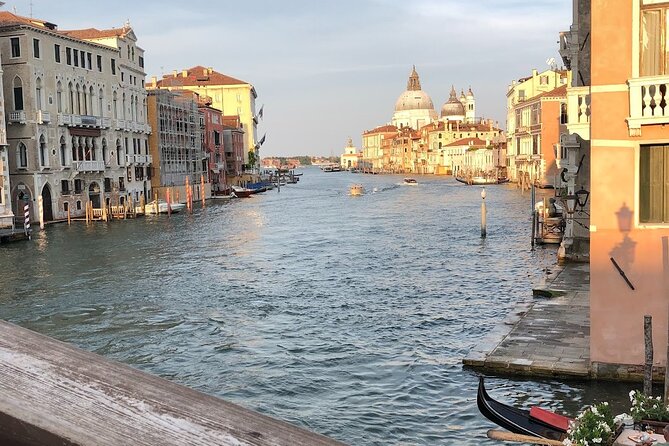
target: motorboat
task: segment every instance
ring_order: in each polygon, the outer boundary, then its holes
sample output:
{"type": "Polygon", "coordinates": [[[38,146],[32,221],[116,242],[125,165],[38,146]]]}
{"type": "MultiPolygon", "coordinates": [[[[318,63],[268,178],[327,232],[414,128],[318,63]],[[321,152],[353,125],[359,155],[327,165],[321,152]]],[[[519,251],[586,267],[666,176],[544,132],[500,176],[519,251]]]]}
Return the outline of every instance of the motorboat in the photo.
{"type": "Polygon", "coordinates": [[[173,213],[177,213],[184,209],[186,205],[182,203],[170,203],[168,208],[168,203],[165,201],[160,199],[156,204],[156,200],[154,200],[145,204],[144,209],[145,214],[167,214],[169,210],[169,212],[173,213]]]}
{"type": "Polygon", "coordinates": [[[363,195],[364,191],[364,189],[362,185],[358,184],[355,184],[350,186],[349,190],[349,194],[352,196],[358,196],[363,195]]]}
{"type": "Polygon", "coordinates": [[[247,198],[255,192],[251,189],[233,185],[232,188],[232,195],[233,195],[238,198],[247,198]]]}
{"type": "Polygon", "coordinates": [[[482,176],[464,177],[459,177],[455,176],[456,181],[457,181],[467,185],[484,185],[501,184],[508,183],[509,179],[505,177],[486,177],[482,176]]]}
{"type": "Polygon", "coordinates": [[[407,185],[416,185],[418,184],[416,180],[413,178],[404,178],[402,184],[407,185]]]}

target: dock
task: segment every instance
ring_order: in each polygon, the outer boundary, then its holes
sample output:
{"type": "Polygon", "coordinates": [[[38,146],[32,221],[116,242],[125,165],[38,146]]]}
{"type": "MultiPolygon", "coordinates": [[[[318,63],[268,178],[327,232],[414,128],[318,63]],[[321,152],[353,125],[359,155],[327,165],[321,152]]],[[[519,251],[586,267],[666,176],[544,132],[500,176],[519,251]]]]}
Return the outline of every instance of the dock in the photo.
{"type": "Polygon", "coordinates": [[[572,263],[554,267],[553,271],[538,285],[534,288],[532,301],[518,305],[511,314],[471,351],[463,361],[464,365],[486,372],[541,377],[552,377],[585,379],[593,377],[590,365],[589,272],[589,263],[572,263]]]}
{"type": "Polygon", "coordinates": [[[237,405],[143,372],[4,321],[0,321],[0,440],[0,444],[49,446],[54,445],[108,446],[129,445],[188,445],[323,446],[338,445],[342,443],[237,405]]]}

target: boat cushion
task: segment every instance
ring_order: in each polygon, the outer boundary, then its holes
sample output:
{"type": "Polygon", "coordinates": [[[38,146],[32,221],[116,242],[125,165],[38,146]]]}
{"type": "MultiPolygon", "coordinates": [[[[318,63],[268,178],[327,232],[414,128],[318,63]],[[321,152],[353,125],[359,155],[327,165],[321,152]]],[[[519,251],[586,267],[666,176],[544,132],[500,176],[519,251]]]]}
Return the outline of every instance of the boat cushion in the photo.
{"type": "Polygon", "coordinates": [[[530,417],[552,426],[558,429],[562,430],[566,432],[569,427],[569,422],[573,420],[569,418],[544,409],[535,406],[530,408],[530,417]]]}

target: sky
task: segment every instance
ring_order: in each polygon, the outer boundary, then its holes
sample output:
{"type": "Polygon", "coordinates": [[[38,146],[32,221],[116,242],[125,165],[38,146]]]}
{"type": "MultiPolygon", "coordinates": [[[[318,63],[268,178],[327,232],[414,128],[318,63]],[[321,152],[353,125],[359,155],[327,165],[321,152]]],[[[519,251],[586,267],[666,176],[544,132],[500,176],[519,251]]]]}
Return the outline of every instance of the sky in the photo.
{"type": "Polygon", "coordinates": [[[438,113],[448,98],[452,84],[459,91],[471,87],[475,95],[478,116],[495,119],[505,128],[507,88],[511,81],[531,74],[533,68],[543,71],[548,68],[547,59],[553,58],[561,65],[557,44],[559,32],[568,30],[571,23],[571,0],[249,0],[245,2],[222,0],[103,1],[77,0],[8,0],[3,9],[55,23],[59,29],[103,28],[120,27],[128,20],[145,52],[147,79],[198,65],[209,66],[220,72],[253,84],[258,94],[256,108],[264,107],[264,119],[259,122],[257,139],[267,134],[260,156],[322,155],[337,156],[342,153],[349,137],[360,148],[362,132],[390,122],[396,100],[404,90],[413,65],[419,74],[423,90],[429,94],[438,113]]]}

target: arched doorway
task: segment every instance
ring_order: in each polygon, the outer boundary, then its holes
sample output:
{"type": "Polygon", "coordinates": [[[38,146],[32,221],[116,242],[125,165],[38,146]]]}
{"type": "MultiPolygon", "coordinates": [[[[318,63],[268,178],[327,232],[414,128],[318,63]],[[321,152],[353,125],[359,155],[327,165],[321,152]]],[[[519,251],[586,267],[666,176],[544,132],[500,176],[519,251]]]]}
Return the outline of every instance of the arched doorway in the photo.
{"type": "Polygon", "coordinates": [[[51,190],[50,186],[47,184],[43,187],[41,195],[42,197],[43,215],[44,221],[53,221],[53,211],[51,190]]]}
{"type": "Polygon", "coordinates": [[[89,187],[89,200],[91,201],[92,207],[97,209],[101,208],[100,187],[96,182],[92,182],[89,187]]]}
{"type": "Polygon", "coordinates": [[[16,187],[13,188],[12,195],[12,210],[15,216],[22,219],[24,215],[24,205],[28,204],[31,215],[31,221],[34,221],[32,216],[36,215],[33,209],[32,195],[31,191],[28,186],[23,183],[19,183],[16,187]]]}

